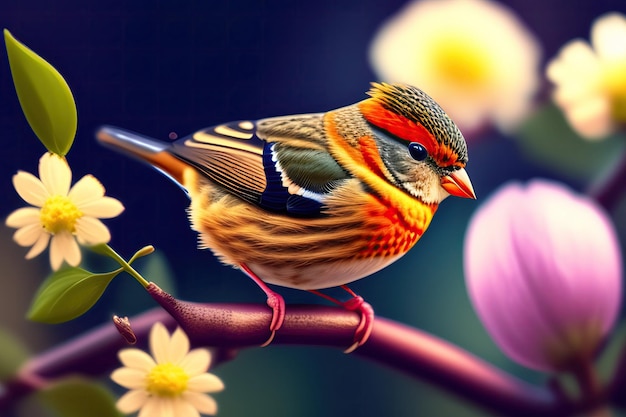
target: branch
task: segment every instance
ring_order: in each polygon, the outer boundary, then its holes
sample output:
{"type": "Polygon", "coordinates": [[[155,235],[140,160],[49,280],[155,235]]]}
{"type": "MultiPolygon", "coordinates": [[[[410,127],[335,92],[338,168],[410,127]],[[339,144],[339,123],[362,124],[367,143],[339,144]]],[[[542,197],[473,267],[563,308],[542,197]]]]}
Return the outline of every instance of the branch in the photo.
{"type": "MultiPolygon", "coordinates": [[[[382,318],[375,318],[371,336],[367,343],[356,350],[354,354],[380,363],[419,379],[429,382],[470,402],[498,414],[513,416],[565,416],[587,408],[590,404],[575,404],[566,401],[546,388],[533,386],[499,370],[458,347],[426,333],[382,318]]],[[[171,330],[179,323],[188,334],[193,346],[212,346],[218,348],[218,362],[232,358],[233,349],[259,346],[268,338],[271,313],[264,305],[240,304],[203,304],[178,301],[151,283],[147,290],[164,309],[154,309],[131,319],[132,328],[140,341],[145,345],[152,324],[160,320],[171,330]]],[[[75,373],[91,376],[99,376],[119,366],[117,351],[128,346],[112,324],[105,324],[39,355],[26,363],[14,381],[7,384],[5,393],[0,399],[0,409],[4,409],[31,390],[23,381],[29,379],[52,379],[75,373]]],[[[343,349],[352,344],[354,332],[359,323],[359,315],[341,308],[317,306],[289,305],[284,324],[277,333],[272,344],[320,345],[343,349]]]]}

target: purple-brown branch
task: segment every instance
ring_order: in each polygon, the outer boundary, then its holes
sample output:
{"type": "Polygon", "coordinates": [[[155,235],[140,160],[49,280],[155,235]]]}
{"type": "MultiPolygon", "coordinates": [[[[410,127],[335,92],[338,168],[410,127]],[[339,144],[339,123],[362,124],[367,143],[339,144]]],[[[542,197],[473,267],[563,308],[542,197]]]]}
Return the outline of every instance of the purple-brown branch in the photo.
{"type": "MultiPolygon", "coordinates": [[[[383,318],[375,318],[371,336],[367,342],[352,354],[380,363],[416,378],[428,382],[496,414],[512,416],[566,416],[578,414],[600,404],[608,395],[606,389],[595,398],[572,402],[547,387],[533,386],[502,371],[454,345],[426,333],[383,318]]],[[[161,321],[170,329],[179,324],[185,329],[194,345],[217,347],[224,361],[236,349],[255,347],[267,340],[271,312],[266,306],[253,304],[203,304],[178,301],[152,284],[148,287],[149,293],[165,308],[152,310],[131,319],[131,325],[141,344],[145,344],[150,328],[154,322],[161,321]]],[[[51,379],[74,373],[90,376],[100,376],[118,366],[117,351],[127,345],[113,324],[106,324],[58,346],[34,358],[25,364],[15,381],[9,383],[4,396],[0,397],[0,410],[4,409],[21,396],[36,388],[29,385],[27,380],[51,379]]],[[[289,305],[284,324],[276,336],[273,344],[320,345],[344,349],[351,344],[359,319],[356,313],[335,307],[289,305]]],[[[623,381],[618,376],[610,387],[612,392],[621,390],[623,381]]]]}

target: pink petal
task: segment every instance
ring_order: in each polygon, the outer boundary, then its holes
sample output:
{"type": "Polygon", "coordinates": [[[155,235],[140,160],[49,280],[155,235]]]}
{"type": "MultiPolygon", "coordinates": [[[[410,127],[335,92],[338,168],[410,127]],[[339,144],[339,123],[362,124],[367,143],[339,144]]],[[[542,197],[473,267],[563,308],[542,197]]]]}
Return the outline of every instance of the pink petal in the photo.
{"type": "Polygon", "coordinates": [[[614,324],[621,297],[621,258],[615,233],[606,214],[591,201],[574,193],[555,183],[536,181],[525,187],[514,183],[504,186],[480,208],[470,222],[465,243],[465,271],[468,290],[477,313],[500,348],[513,359],[529,367],[542,370],[553,370],[559,366],[555,351],[569,353],[574,349],[587,349],[583,353],[588,354],[595,349],[600,341],[598,337],[607,333],[614,324]],[[573,332],[583,339],[583,343],[575,347],[569,338],[573,332]],[[594,324],[600,328],[594,331],[594,324]]]}

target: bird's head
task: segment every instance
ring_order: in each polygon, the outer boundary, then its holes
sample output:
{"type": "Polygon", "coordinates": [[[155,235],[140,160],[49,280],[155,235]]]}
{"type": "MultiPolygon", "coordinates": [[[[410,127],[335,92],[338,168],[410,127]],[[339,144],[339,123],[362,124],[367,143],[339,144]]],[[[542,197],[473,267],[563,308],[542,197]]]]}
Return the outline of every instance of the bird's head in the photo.
{"type": "Polygon", "coordinates": [[[476,198],[473,188],[465,169],[468,159],[466,141],[457,126],[434,100],[418,88],[401,84],[374,83],[369,92],[370,98],[359,103],[358,107],[374,133],[374,139],[385,167],[387,180],[417,198],[427,203],[437,204],[449,195],[467,198],[476,198]]]}

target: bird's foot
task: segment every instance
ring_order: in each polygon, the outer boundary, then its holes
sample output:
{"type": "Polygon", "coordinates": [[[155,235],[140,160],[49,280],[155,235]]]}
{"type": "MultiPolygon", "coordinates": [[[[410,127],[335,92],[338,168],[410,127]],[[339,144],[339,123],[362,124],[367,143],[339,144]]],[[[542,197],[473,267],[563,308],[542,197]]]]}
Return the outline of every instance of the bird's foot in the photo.
{"type": "Polygon", "coordinates": [[[374,320],[374,311],[371,305],[365,301],[362,297],[353,293],[353,298],[345,302],[341,303],[343,307],[350,311],[355,311],[360,313],[360,321],[355,331],[354,338],[354,343],[343,352],[346,353],[350,353],[365,343],[368,339],[372,331],[374,320]]]}
{"type": "Polygon", "coordinates": [[[285,316],[285,312],[286,308],[284,298],[279,294],[270,290],[266,291],[267,299],[267,304],[272,310],[272,319],[270,323],[269,329],[271,333],[268,339],[264,343],[259,346],[264,347],[269,345],[273,340],[275,336],[277,330],[281,328],[284,322],[285,316]]]}
{"type": "Polygon", "coordinates": [[[367,341],[372,331],[375,313],[371,305],[345,285],[340,286],[353,297],[350,300],[343,302],[332,297],[317,290],[310,290],[308,291],[341,306],[350,311],[355,311],[361,314],[360,321],[355,331],[353,344],[348,347],[343,353],[350,353],[352,352],[367,341]]]}
{"type": "Polygon", "coordinates": [[[247,265],[241,263],[240,267],[259,287],[267,296],[267,304],[272,310],[272,318],[269,327],[271,333],[268,339],[264,343],[259,346],[263,347],[269,346],[273,340],[277,331],[281,328],[284,322],[286,308],[284,298],[279,294],[269,288],[266,283],[259,278],[247,265]]]}

